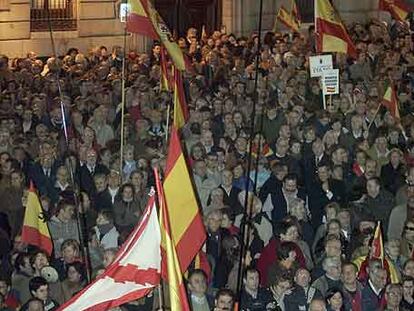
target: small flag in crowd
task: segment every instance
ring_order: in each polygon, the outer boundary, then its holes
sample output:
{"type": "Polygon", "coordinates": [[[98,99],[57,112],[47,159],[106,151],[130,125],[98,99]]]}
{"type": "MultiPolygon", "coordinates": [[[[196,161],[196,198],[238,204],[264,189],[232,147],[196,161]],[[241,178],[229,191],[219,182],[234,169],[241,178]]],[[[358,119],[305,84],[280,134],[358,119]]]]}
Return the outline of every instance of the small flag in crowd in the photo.
{"type": "Polygon", "coordinates": [[[278,11],[277,18],[279,20],[287,27],[293,31],[295,32],[299,32],[299,24],[294,15],[290,13],[282,6],[281,6],[278,11]]]}
{"type": "Polygon", "coordinates": [[[178,70],[174,68],[174,124],[177,130],[183,127],[187,121],[189,116],[188,106],[186,100],[182,76],[182,73],[178,70]]]}
{"type": "Polygon", "coordinates": [[[23,225],[21,238],[23,242],[27,243],[27,244],[36,246],[45,251],[50,255],[52,255],[53,245],[48,226],[43,214],[43,210],[38,196],[34,187],[33,183],[30,183],[30,187],[28,193],[23,225]]]}
{"type": "Polygon", "coordinates": [[[383,95],[382,105],[386,107],[390,112],[393,117],[397,120],[401,119],[400,118],[397,96],[395,89],[395,88],[391,83],[386,86],[386,90],[384,96],[383,95]]]}
{"type": "Polygon", "coordinates": [[[405,21],[410,11],[410,7],[402,0],[379,0],[379,10],[386,11],[388,11],[395,20],[401,21],[405,21]]]}

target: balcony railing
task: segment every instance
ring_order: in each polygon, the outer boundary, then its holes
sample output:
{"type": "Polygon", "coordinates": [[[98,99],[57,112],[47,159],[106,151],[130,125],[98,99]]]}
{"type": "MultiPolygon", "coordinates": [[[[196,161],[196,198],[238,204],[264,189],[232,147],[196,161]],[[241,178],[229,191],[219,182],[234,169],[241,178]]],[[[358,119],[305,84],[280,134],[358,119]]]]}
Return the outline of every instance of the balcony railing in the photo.
{"type": "Polygon", "coordinates": [[[31,31],[36,32],[49,31],[49,22],[53,31],[72,31],[77,29],[77,11],[76,0],[32,0],[31,15],[31,31]]]}

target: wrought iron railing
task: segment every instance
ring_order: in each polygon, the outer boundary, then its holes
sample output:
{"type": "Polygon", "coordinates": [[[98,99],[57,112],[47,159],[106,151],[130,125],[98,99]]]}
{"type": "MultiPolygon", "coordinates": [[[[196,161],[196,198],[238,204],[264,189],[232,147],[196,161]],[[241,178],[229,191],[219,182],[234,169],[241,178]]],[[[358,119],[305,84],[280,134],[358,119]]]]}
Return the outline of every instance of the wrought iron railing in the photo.
{"type": "Polygon", "coordinates": [[[34,32],[49,31],[49,22],[53,31],[72,31],[77,29],[77,0],[32,0],[31,15],[31,31],[34,32]]]}

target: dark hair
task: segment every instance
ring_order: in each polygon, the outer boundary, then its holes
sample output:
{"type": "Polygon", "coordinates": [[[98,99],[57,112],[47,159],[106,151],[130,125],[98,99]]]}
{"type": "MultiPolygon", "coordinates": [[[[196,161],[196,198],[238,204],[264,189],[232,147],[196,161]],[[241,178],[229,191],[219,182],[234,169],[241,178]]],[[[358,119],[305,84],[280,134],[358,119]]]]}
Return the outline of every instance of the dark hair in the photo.
{"type": "Polygon", "coordinates": [[[66,277],[68,276],[68,272],[70,267],[72,267],[79,273],[81,277],[80,281],[84,281],[86,278],[86,271],[85,267],[82,263],[78,261],[74,261],[74,262],[67,264],[66,277]]]}
{"type": "Polygon", "coordinates": [[[286,221],[283,221],[279,223],[275,226],[275,233],[278,238],[279,236],[280,238],[281,234],[286,234],[289,228],[293,226],[298,226],[294,223],[286,221]]]}
{"type": "MultiPolygon", "coordinates": [[[[342,290],[336,287],[335,287],[328,289],[328,290],[325,296],[326,303],[329,304],[329,300],[337,293],[340,293],[342,298],[344,297],[342,290]]],[[[343,309],[343,303],[341,309],[342,311],[343,309]]]]}
{"type": "Polygon", "coordinates": [[[32,267],[34,263],[37,256],[37,255],[42,254],[48,258],[49,260],[49,257],[47,253],[45,251],[41,250],[36,250],[38,251],[34,252],[30,258],[30,264],[32,267]]]}
{"type": "Polygon", "coordinates": [[[342,269],[347,266],[352,266],[354,268],[355,272],[358,272],[359,270],[358,266],[353,262],[351,261],[346,261],[342,263],[342,269]]]}
{"type": "Polygon", "coordinates": [[[234,304],[234,302],[235,296],[232,290],[225,288],[221,288],[223,289],[218,290],[216,294],[215,299],[217,300],[220,298],[218,297],[224,296],[228,296],[232,298],[234,304]]]}
{"type": "Polygon", "coordinates": [[[19,252],[15,260],[14,267],[15,270],[17,271],[21,271],[20,266],[24,266],[25,264],[25,258],[29,258],[29,262],[31,263],[31,255],[29,253],[23,252],[19,252]]]}
{"type": "Polygon", "coordinates": [[[29,287],[30,293],[35,292],[42,286],[47,285],[48,285],[48,283],[46,279],[42,277],[38,276],[31,278],[29,282],[29,287]]]}
{"type": "Polygon", "coordinates": [[[296,251],[296,247],[294,242],[283,242],[279,247],[276,252],[276,257],[277,255],[278,260],[285,260],[290,257],[289,256],[290,252],[295,251],[296,251]]]}
{"type": "Polygon", "coordinates": [[[100,211],[99,210],[98,215],[101,214],[106,219],[110,222],[113,223],[114,221],[114,212],[112,210],[106,209],[104,209],[100,211]]]}
{"type": "Polygon", "coordinates": [[[243,279],[246,279],[247,278],[247,274],[250,273],[258,273],[260,278],[260,273],[257,269],[252,266],[249,266],[245,268],[243,272],[243,279]]]}

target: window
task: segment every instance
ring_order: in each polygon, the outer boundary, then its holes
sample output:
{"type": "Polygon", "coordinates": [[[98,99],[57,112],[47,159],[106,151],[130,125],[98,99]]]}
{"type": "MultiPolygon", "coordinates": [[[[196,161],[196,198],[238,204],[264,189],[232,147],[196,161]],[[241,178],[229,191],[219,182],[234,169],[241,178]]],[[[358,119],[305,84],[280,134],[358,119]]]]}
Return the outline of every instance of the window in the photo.
{"type": "Polygon", "coordinates": [[[314,21],[314,1],[308,0],[296,0],[297,6],[298,6],[302,21],[302,22],[307,23],[313,23],[314,21]]]}
{"type": "Polygon", "coordinates": [[[42,31],[49,31],[49,22],[53,31],[67,31],[76,30],[77,23],[76,12],[76,0],[32,0],[31,13],[31,32],[42,31]]]}

